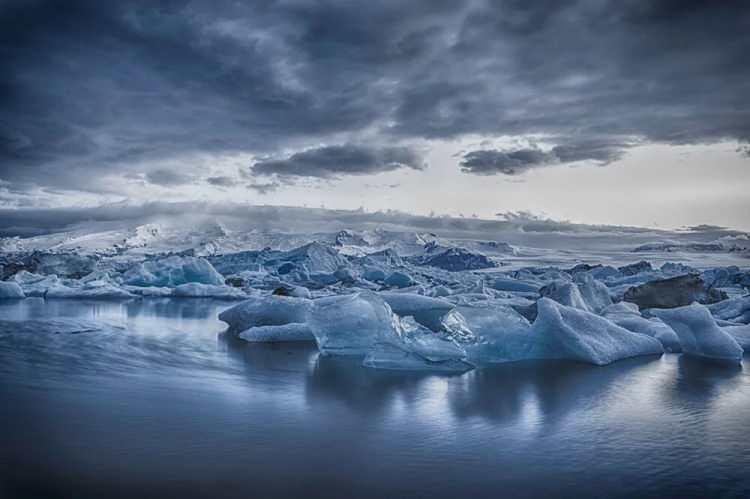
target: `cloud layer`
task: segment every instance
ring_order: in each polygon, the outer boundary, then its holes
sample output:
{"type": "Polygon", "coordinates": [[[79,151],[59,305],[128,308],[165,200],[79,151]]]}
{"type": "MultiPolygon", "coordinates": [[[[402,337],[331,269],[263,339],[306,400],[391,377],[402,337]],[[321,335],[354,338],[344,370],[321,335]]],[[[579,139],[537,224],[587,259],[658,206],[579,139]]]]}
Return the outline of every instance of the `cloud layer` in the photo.
{"type": "MultiPolygon", "coordinates": [[[[479,150],[468,153],[457,167],[469,173],[517,173],[537,166],[586,160],[605,164],[618,158],[632,141],[690,144],[727,140],[750,141],[749,2],[741,1],[612,0],[548,2],[453,0],[310,2],[233,1],[201,2],[181,1],[7,0],[0,5],[0,178],[18,190],[35,188],[103,190],[102,176],[144,175],[150,183],[177,187],[196,173],[179,166],[164,167],[159,161],[190,156],[245,153],[268,158],[254,164],[255,173],[326,178],[422,167],[406,147],[424,139],[455,139],[466,135],[523,137],[531,133],[548,137],[554,149],[545,153],[533,149],[504,151],[479,150]],[[279,159],[283,151],[298,151],[279,159]]],[[[221,188],[230,182],[213,180],[208,182],[221,188]]]]}

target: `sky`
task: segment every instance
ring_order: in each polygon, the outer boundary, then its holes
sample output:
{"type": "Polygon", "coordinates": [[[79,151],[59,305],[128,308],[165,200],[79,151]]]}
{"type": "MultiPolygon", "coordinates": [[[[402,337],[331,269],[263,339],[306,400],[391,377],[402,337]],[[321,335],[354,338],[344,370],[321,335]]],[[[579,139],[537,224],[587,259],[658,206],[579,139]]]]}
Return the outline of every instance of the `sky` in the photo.
{"type": "Polygon", "coordinates": [[[54,219],[54,210],[155,202],[270,205],[430,214],[489,219],[520,211],[538,217],[594,224],[673,228],[706,224],[750,230],[750,3],[745,1],[637,0],[483,1],[476,0],[344,1],[86,1],[0,0],[0,214],[47,213],[54,219]]]}

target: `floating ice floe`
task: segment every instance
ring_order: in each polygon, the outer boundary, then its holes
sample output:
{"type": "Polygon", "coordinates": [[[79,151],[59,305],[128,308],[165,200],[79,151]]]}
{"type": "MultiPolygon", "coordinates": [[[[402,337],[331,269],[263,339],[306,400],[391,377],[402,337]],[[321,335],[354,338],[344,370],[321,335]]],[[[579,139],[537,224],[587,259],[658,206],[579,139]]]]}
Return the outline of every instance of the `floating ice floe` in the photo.
{"type": "Polygon", "coordinates": [[[410,317],[406,317],[399,322],[397,330],[398,334],[385,341],[374,344],[367,354],[363,362],[363,366],[381,369],[444,372],[463,372],[473,369],[473,365],[466,360],[466,351],[446,336],[439,335],[423,326],[410,317]]]}
{"type": "MultiPolygon", "coordinates": [[[[309,319],[309,315],[312,308],[312,301],[308,299],[284,296],[271,295],[251,299],[240,303],[220,313],[218,318],[228,324],[230,333],[236,335],[251,328],[263,326],[283,326],[291,324],[306,324],[309,319]]],[[[311,340],[315,338],[309,336],[311,340]]]]}
{"type": "Polygon", "coordinates": [[[656,339],[646,335],[632,332],[617,325],[606,319],[586,311],[560,304],[548,298],[542,298],[537,303],[538,314],[531,328],[532,345],[529,351],[529,358],[548,359],[570,359],[599,365],[603,365],[625,358],[644,355],[658,355],[663,353],[662,344],[656,339]]]}
{"type": "Polygon", "coordinates": [[[288,323],[281,325],[276,325],[256,326],[250,327],[238,333],[238,337],[249,342],[279,342],[302,341],[314,341],[315,338],[308,324],[304,323],[288,323]]]}
{"type": "Polygon", "coordinates": [[[44,298],[63,298],[68,299],[77,298],[100,299],[124,299],[133,298],[135,295],[119,286],[108,281],[100,280],[98,281],[89,281],[80,286],[70,286],[59,283],[49,287],[44,294],[44,298]]]}
{"type": "Polygon", "coordinates": [[[383,298],[372,292],[363,291],[347,295],[340,295],[321,298],[314,300],[314,305],[311,309],[309,323],[321,353],[336,355],[366,355],[376,343],[393,342],[398,335],[399,321],[397,317],[383,298]]]}
{"type": "Polygon", "coordinates": [[[695,356],[715,360],[733,362],[741,362],[743,350],[733,336],[718,326],[708,309],[704,306],[696,303],[690,305],[671,309],[650,309],[651,314],[661,319],[673,329],[679,337],[683,352],[695,356]]]}
{"type": "Polygon", "coordinates": [[[0,281],[0,299],[18,299],[25,298],[25,294],[22,288],[15,282],[0,281]]]}

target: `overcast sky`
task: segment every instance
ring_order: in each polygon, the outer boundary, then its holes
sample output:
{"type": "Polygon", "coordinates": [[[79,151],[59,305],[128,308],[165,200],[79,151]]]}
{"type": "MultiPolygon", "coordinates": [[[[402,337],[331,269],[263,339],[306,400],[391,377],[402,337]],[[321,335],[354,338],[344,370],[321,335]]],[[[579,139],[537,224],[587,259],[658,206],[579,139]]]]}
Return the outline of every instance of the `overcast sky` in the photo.
{"type": "Polygon", "coordinates": [[[0,208],[29,209],[90,206],[121,201],[206,201],[376,210],[385,209],[489,218],[506,211],[523,211],[586,223],[665,227],[712,224],[750,230],[750,2],[673,0],[507,1],[424,0],[315,2],[311,1],[68,1],[0,0],[0,208]]]}

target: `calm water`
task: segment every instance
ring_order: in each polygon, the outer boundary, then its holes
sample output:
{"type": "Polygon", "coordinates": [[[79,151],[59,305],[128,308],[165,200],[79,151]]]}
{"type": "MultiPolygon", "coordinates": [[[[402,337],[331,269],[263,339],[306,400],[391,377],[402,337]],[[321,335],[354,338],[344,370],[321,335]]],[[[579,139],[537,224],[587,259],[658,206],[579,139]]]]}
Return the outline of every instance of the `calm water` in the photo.
{"type": "Polygon", "coordinates": [[[0,305],[0,497],[258,497],[522,497],[539,495],[577,497],[749,497],[750,485],[750,375],[743,369],[703,365],[677,355],[623,361],[604,368],[570,363],[518,363],[451,377],[372,371],[348,361],[319,357],[313,345],[252,345],[225,340],[216,314],[228,304],[199,300],[160,300],[116,303],[28,300],[0,305]]]}

